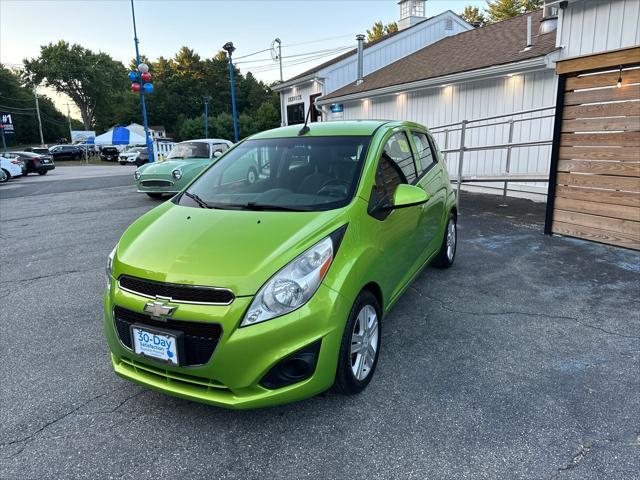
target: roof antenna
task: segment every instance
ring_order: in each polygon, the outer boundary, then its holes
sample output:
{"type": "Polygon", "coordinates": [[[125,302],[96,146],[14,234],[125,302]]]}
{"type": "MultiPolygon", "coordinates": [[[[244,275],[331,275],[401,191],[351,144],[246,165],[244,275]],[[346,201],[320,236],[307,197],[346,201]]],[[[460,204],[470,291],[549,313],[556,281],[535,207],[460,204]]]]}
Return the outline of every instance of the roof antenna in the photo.
{"type": "Polygon", "coordinates": [[[300,130],[297,135],[300,136],[304,135],[310,131],[310,129],[307,125],[310,117],[311,109],[315,107],[314,106],[313,104],[310,104],[305,120],[304,125],[300,130]]]}

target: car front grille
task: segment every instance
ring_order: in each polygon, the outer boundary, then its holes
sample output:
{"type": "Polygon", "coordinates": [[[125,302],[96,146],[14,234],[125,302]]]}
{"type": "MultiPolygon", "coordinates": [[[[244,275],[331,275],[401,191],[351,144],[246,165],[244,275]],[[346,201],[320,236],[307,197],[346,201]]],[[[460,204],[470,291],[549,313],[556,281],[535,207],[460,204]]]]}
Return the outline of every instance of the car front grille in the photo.
{"type": "Polygon", "coordinates": [[[207,364],[222,334],[222,328],[219,324],[184,321],[175,319],[159,320],[154,319],[147,315],[129,310],[115,305],[114,312],[114,321],[120,341],[129,349],[133,350],[130,326],[134,324],[155,328],[170,330],[183,333],[184,337],[183,350],[181,354],[181,366],[193,366],[207,364]]]}
{"type": "Polygon", "coordinates": [[[123,275],[118,278],[118,284],[123,290],[149,298],[163,298],[178,303],[225,305],[232,303],[234,299],[233,293],[229,289],[201,286],[194,286],[159,282],[123,275]]]}
{"type": "Polygon", "coordinates": [[[167,180],[144,180],[140,182],[141,186],[146,187],[166,187],[173,186],[174,182],[167,180]]]}

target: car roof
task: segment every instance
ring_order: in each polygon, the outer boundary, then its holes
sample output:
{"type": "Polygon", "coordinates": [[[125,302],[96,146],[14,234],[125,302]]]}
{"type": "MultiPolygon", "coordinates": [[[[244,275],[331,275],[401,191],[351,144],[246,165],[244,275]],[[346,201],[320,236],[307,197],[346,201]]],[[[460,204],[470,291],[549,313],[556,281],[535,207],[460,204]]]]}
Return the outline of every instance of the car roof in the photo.
{"type": "Polygon", "coordinates": [[[223,139],[192,139],[181,142],[180,143],[196,142],[200,142],[212,144],[224,143],[230,145],[234,144],[231,141],[223,139]]]}
{"type": "MultiPolygon", "coordinates": [[[[392,122],[385,120],[351,120],[349,121],[336,121],[312,123],[307,124],[309,131],[305,136],[370,136],[380,127],[386,124],[398,124],[402,122],[392,122]]],[[[303,124],[295,125],[268,130],[254,135],[249,138],[253,139],[284,138],[298,137],[303,124]]]]}

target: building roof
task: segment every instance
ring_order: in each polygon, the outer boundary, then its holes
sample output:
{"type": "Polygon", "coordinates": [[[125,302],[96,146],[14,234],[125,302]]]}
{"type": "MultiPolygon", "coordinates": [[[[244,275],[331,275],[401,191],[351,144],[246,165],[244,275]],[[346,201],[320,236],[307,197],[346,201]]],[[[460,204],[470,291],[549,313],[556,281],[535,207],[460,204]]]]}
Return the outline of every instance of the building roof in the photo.
{"type": "MultiPolygon", "coordinates": [[[[354,48],[332,59],[305,71],[283,82],[286,83],[312,75],[323,69],[350,57],[357,54],[357,48],[354,48]]],[[[365,42],[364,49],[365,50],[373,46],[390,39],[401,33],[405,32],[420,25],[425,22],[444,14],[450,13],[459,17],[459,16],[450,10],[448,10],[439,14],[425,19],[405,29],[389,33],[378,39],[370,42],[365,42]]]]}
{"type": "Polygon", "coordinates": [[[534,12],[447,37],[366,76],[363,83],[359,85],[352,83],[326,95],[323,99],[335,98],[365,92],[395,85],[399,85],[492,66],[511,63],[546,55],[555,50],[556,31],[541,35],[537,34],[542,16],[542,9],[534,12]],[[532,48],[525,51],[528,14],[532,16],[532,48]]]}

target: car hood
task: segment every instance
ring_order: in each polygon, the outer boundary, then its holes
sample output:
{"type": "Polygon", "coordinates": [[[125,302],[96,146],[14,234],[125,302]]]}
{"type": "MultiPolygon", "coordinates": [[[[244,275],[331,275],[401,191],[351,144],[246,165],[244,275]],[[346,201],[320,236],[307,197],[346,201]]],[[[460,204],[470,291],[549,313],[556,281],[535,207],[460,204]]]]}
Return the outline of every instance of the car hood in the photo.
{"type": "Polygon", "coordinates": [[[185,160],[166,160],[162,162],[156,162],[146,165],[140,169],[141,174],[145,175],[150,174],[166,174],[177,168],[185,169],[195,167],[199,167],[203,168],[209,165],[206,159],[187,159],[185,160]]]}
{"type": "Polygon", "coordinates": [[[141,217],[129,227],[119,242],[114,263],[114,275],[126,274],[163,282],[211,286],[231,289],[236,296],[252,296],[275,273],[302,252],[344,224],[342,209],[322,212],[294,212],[248,211],[191,208],[167,202],[141,217]]]}

